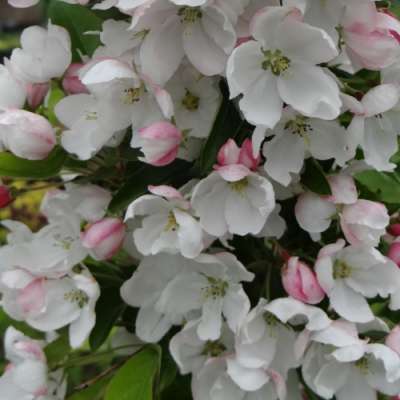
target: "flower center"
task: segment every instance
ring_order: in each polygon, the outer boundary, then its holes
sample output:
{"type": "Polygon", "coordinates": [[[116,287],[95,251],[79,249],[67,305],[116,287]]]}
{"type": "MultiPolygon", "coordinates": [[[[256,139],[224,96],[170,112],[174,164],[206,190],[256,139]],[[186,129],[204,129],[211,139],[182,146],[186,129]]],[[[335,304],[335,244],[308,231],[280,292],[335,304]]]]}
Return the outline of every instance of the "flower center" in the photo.
{"type": "Polygon", "coordinates": [[[247,177],[235,182],[229,182],[230,189],[240,194],[244,194],[243,193],[248,186],[248,181],[247,177]]]}
{"type": "Polygon", "coordinates": [[[281,50],[262,50],[264,58],[262,62],[262,67],[265,71],[270,69],[273,74],[277,76],[281,75],[284,72],[289,68],[290,64],[290,60],[282,54],[281,50]]]}
{"type": "Polygon", "coordinates": [[[98,116],[97,112],[95,111],[86,111],[86,120],[90,121],[97,120],[98,116]]]}
{"type": "Polygon", "coordinates": [[[171,210],[168,215],[167,222],[166,227],[165,225],[164,231],[176,231],[176,230],[178,227],[179,226],[176,220],[174,213],[171,210]]]}
{"type": "Polygon", "coordinates": [[[54,236],[54,238],[56,242],[55,247],[60,247],[65,250],[70,250],[74,242],[74,238],[71,236],[62,236],[61,234],[57,233],[54,236]]]}
{"type": "Polygon", "coordinates": [[[340,260],[336,260],[334,264],[333,271],[333,275],[334,279],[344,279],[350,277],[352,273],[352,269],[349,265],[344,262],[340,260]]]}
{"type": "Polygon", "coordinates": [[[302,136],[302,137],[306,135],[309,132],[313,130],[311,126],[308,122],[308,118],[303,116],[298,115],[300,116],[297,116],[293,119],[287,122],[284,126],[285,130],[290,130],[292,134],[296,134],[302,136]]]}
{"type": "Polygon", "coordinates": [[[201,7],[195,7],[183,6],[185,7],[181,7],[178,11],[178,14],[181,18],[181,22],[184,23],[195,23],[197,20],[202,18],[202,12],[200,8],[201,7]]]}
{"type": "Polygon", "coordinates": [[[128,88],[123,90],[123,93],[122,100],[124,104],[134,104],[134,103],[139,101],[141,96],[142,90],[139,86],[139,88],[135,88],[131,87],[133,88],[128,88]]]}
{"type": "Polygon", "coordinates": [[[206,356],[213,357],[217,357],[224,353],[226,351],[226,347],[225,346],[222,342],[218,341],[207,341],[205,345],[201,354],[206,356]]]}
{"type": "Polygon", "coordinates": [[[73,303],[77,304],[79,308],[82,308],[88,303],[89,299],[88,295],[82,290],[78,289],[79,290],[71,290],[71,291],[64,294],[64,299],[73,303]]]}
{"type": "Polygon", "coordinates": [[[363,375],[367,374],[369,370],[369,363],[367,358],[365,357],[362,358],[356,361],[355,366],[360,370],[363,375]]]}
{"type": "Polygon", "coordinates": [[[221,298],[225,296],[228,288],[229,286],[228,282],[224,281],[224,280],[212,277],[207,277],[208,283],[209,281],[209,286],[202,288],[203,294],[205,299],[211,298],[215,300],[218,298],[221,298]]]}
{"type": "Polygon", "coordinates": [[[187,89],[185,89],[186,91],[185,95],[182,100],[182,104],[186,109],[190,111],[194,111],[198,109],[199,107],[200,98],[197,96],[196,96],[187,89]]]}

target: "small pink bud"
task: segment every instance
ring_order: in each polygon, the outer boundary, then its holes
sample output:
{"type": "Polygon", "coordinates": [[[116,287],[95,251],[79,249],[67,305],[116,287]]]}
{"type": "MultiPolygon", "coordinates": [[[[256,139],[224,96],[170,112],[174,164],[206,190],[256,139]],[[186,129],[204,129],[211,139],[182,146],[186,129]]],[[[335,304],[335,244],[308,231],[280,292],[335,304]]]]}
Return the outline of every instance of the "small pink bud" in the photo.
{"type": "Polygon", "coordinates": [[[400,223],[396,223],[389,226],[388,230],[391,235],[396,236],[394,237],[400,236],[400,223]]]}
{"type": "Polygon", "coordinates": [[[252,143],[250,139],[246,139],[243,143],[240,150],[239,159],[239,163],[243,165],[244,165],[251,170],[257,170],[258,166],[260,162],[260,157],[258,154],[256,158],[254,156],[252,143]]]}
{"type": "Polygon", "coordinates": [[[387,256],[390,259],[400,267],[400,242],[396,242],[396,241],[390,245],[389,250],[387,256]]]}
{"type": "Polygon", "coordinates": [[[395,326],[386,338],[385,343],[388,347],[400,355],[400,325],[395,326]]]}
{"type": "Polygon", "coordinates": [[[149,126],[139,130],[138,135],[134,135],[131,143],[133,147],[140,147],[145,157],[141,160],[154,166],[164,166],[169,164],[174,161],[177,156],[182,137],[181,131],[174,125],[168,122],[155,122],[149,126]]]}
{"type": "Polygon", "coordinates": [[[29,83],[26,88],[27,90],[27,100],[29,105],[32,109],[36,109],[43,101],[48,92],[50,87],[49,83],[29,83]]]}
{"type": "Polygon", "coordinates": [[[7,186],[3,185],[0,184],[0,209],[4,208],[10,204],[13,200],[13,197],[10,190],[7,186]]]}
{"type": "Polygon", "coordinates": [[[0,114],[0,124],[3,134],[3,143],[4,147],[19,157],[31,160],[36,160],[45,159],[54,147],[56,143],[56,137],[52,126],[44,117],[27,111],[12,109],[0,114]]]}
{"type": "Polygon", "coordinates": [[[82,243],[84,247],[91,250],[93,257],[98,260],[104,260],[109,259],[116,254],[122,245],[125,235],[126,228],[123,222],[117,218],[105,218],[88,226],[82,234],[82,243]]]}
{"type": "Polygon", "coordinates": [[[282,271],[282,283],[287,293],[294,298],[305,303],[314,304],[321,302],[325,295],[324,291],[319,284],[315,274],[308,265],[298,260],[298,257],[291,257],[285,266],[282,271]]]}
{"type": "Polygon", "coordinates": [[[79,73],[80,69],[85,65],[81,63],[72,63],[68,68],[65,73],[62,83],[64,90],[69,94],[77,94],[88,93],[88,89],[86,87],[82,82],[79,77],[79,73]]]}

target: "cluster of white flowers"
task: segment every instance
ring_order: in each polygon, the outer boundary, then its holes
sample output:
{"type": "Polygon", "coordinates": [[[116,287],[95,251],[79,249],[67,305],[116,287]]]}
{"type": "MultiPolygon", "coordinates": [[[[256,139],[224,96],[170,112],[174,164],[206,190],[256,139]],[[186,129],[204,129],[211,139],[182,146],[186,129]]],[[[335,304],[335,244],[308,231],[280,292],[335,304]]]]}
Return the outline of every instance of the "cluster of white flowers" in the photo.
{"type": "MultiPolygon", "coordinates": [[[[98,36],[101,44],[90,55],[76,50],[67,30],[49,21],[47,27],[32,26],[23,31],[20,45],[0,67],[0,150],[28,160],[45,160],[58,146],[63,148],[72,164],[62,175],[61,189],[48,190],[40,208],[48,223],[35,233],[18,221],[1,221],[9,231],[7,244],[0,248],[0,287],[2,308],[10,317],[46,334],[68,326],[71,348],[80,348],[96,324],[95,306],[102,290],[86,260],[109,261],[123,248],[138,266],[119,290],[124,303],[139,310],[134,324],[136,333],[142,342],[156,343],[169,333],[169,350],[182,374],[191,374],[193,400],[294,400],[305,399],[375,400],[379,394],[400,396],[400,330],[391,319],[379,315],[374,306],[378,303],[390,313],[400,309],[400,240],[394,239],[387,257],[381,245],[391,223],[385,204],[360,194],[354,175],[362,171],[394,172],[400,127],[400,21],[370,0],[106,0],[95,2],[93,9],[117,8],[123,18],[104,20],[101,32],[85,32],[86,37],[98,36]],[[147,190],[130,197],[120,214],[108,210],[118,186],[130,177],[127,164],[108,166],[110,176],[123,175],[112,185],[82,166],[96,165],[107,152],[129,150],[135,169],[148,167],[155,176],[181,159],[193,171],[209,146],[212,133],[218,144],[211,168],[176,184],[155,178],[147,190]],[[229,102],[242,122],[234,131],[226,118],[216,134],[212,128],[229,102]],[[309,162],[319,171],[328,192],[320,192],[303,180],[309,162]],[[284,240],[293,226],[307,238],[299,249],[284,240]],[[48,113],[53,85],[64,94],[48,113]]],[[[11,363],[0,380],[0,393],[6,399],[63,400],[66,390],[59,371],[48,373],[42,343],[35,342],[10,328],[5,338],[7,357],[11,363]]],[[[38,0],[8,0],[14,7],[30,7],[38,0]]],[[[8,205],[12,195],[2,187],[0,205],[8,205]]],[[[88,0],[63,0],[84,7],[88,0]]],[[[400,226],[393,225],[391,234],[400,237],[400,226]]]]}

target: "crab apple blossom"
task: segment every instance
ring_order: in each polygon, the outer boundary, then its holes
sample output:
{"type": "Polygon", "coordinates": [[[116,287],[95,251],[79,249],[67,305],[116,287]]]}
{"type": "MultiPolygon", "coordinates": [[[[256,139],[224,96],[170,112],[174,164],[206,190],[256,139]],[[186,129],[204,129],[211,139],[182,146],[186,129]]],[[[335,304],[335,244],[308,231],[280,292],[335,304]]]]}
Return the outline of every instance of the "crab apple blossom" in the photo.
{"type": "Polygon", "coordinates": [[[53,78],[58,78],[62,76],[71,62],[72,57],[71,52],[71,42],[68,32],[62,27],[55,25],[49,22],[47,29],[37,26],[32,26],[25,29],[21,36],[21,48],[14,49],[11,55],[10,63],[17,76],[26,81],[32,83],[44,83],[53,78]]]}
{"type": "Polygon", "coordinates": [[[174,125],[165,121],[160,121],[139,129],[137,133],[132,136],[131,147],[136,148],[140,148],[144,155],[141,159],[145,162],[155,166],[164,166],[174,161],[178,155],[179,147],[183,137],[182,132],[174,125]]]}
{"type": "Polygon", "coordinates": [[[5,371],[0,378],[0,389],[4,400],[22,399],[45,400],[49,399],[54,400],[63,400],[65,397],[67,386],[61,370],[50,372],[46,361],[46,357],[43,349],[45,344],[40,341],[31,339],[12,327],[8,327],[5,333],[4,341],[6,356],[9,362],[6,367],[5,371]]]}
{"type": "Polygon", "coordinates": [[[83,246],[89,249],[94,259],[101,260],[109,259],[118,252],[122,245],[125,235],[125,227],[122,221],[117,218],[105,218],[87,226],[81,237],[83,246]]]}
{"type": "Polygon", "coordinates": [[[52,126],[47,119],[37,114],[22,110],[10,109],[0,114],[0,141],[3,147],[21,158],[25,158],[31,160],[40,160],[46,158],[53,149],[56,144],[56,138],[54,130],[52,126]]]}
{"type": "Polygon", "coordinates": [[[398,20],[386,13],[377,11],[376,6],[374,2],[369,1],[363,3],[351,4],[346,7],[344,16],[341,22],[343,38],[346,45],[346,51],[356,69],[366,68],[372,70],[379,70],[391,66],[400,55],[400,49],[397,37],[400,32],[400,24],[398,20]]]}
{"type": "Polygon", "coordinates": [[[126,221],[137,219],[139,225],[133,234],[133,239],[138,250],[145,255],[153,255],[161,252],[174,253],[181,253],[184,257],[193,258],[198,256],[205,246],[204,242],[203,231],[199,223],[194,216],[189,204],[183,197],[181,193],[172,187],[164,186],[152,186],[148,189],[154,194],[141,196],[128,207],[125,217],[126,221]]]}
{"type": "Polygon", "coordinates": [[[258,162],[253,156],[251,146],[244,145],[239,149],[234,140],[229,140],[220,150],[218,154],[218,164],[214,166],[215,171],[197,184],[193,191],[191,202],[193,208],[200,219],[200,223],[204,230],[210,234],[218,237],[223,235],[227,232],[240,235],[245,235],[249,233],[256,234],[260,232],[273,209],[275,204],[275,198],[272,185],[266,178],[253,171],[257,168],[258,162]]]}
{"type": "Polygon", "coordinates": [[[316,272],[319,283],[329,298],[331,307],[342,317],[354,322],[362,323],[371,321],[375,318],[365,298],[372,298],[376,296],[387,297],[395,292],[399,288],[400,271],[396,265],[374,248],[366,246],[345,246],[344,240],[339,240],[336,244],[328,245],[321,249],[315,265],[316,272]]]}
{"type": "Polygon", "coordinates": [[[331,61],[338,53],[335,45],[330,37],[322,30],[311,26],[299,20],[299,12],[296,8],[284,7],[267,7],[261,12],[257,13],[252,22],[252,35],[256,40],[249,41],[239,46],[232,52],[227,65],[227,75],[231,98],[243,94],[239,105],[247,120],[253,124],[266,126],[271,129],[278,123],[282,115],[282,109],[284,101],[305,116],[330,120],[334,119],[340,114],[341,101],[339,97],[339,90],[336,81],[316,64],[331,61]]]}
{"type": "Polygon", "coordinates": [[[398,123],[398,113],[397,108],[399,100],[399,90],[394,84],[382,84],[368,91],[360,101],[349,96],[344,96],[345,105],[354,115],[348,130],[352,150],[354,153],[358,146],[361,147],[364,153],[364,158],[366,163],[379,171],[390,171],[394,169],[394,164],[390,162],[390,158],[398,150],[397,137],[398,135],[396,127],[398,123]]]}
{"type": "Polygon", "coordinates": [[[304,159],[310,155],[319,160],[323,160],[334,159],[337,164],[343,166],[346,162],[352,158],[346,130],[335,121],[327,121],[320,119],[310,118],[296,112],[287,106],[283,111],[282,117],[279,123],[272,130],[260,125],[254,132],[252,140],[255,151],[259,151],[261,144],[267,136],[269,139],[263,147],[262,152],[266,160],[264,167],[269,176],[281,184],[287,186],[292,180],[292,176],[300,172],[304,163],[304,159]]]}
{"type": "Polygon", "coordinates": [[[305,192],[298,197],[295,208],[295,212],[296,218],[301,227],[312,235],[319,234],[328,229],[337,214],[340,220],[340,226],[345,237],[348,242],[353,245],[367,245],[376,246],[379,242],[380,238],[385,234],[385,230],[389,223],[389,216],[386,207],[380,203],[362,199],[357,199],[357,192],[354,180],[352,177],[345,175],[335,175],[328,178],[332,192],[332,196],[320,196],[310,192],[305,192]]]}
{"type": "Polygon", "coordinates": [[[233,25],[228,16],[217,3],[203,1],[199,4],[173,4],[158,0],[149,2],[141,8],[131,28],[136,32],[147,31],[140,49],[140,63],[142,68],[151,79],[158,84],[163,85],[170,79],[181,63],[185,55],[194,67],[204,75],[209,76],[220,74],[224,71],[227,58],[236,43],[236,33],[233,25]]]}
{"type": "Polygon", "coordinates": [[[197,328],[197,333],[202,340],[216,340],[220,338],[223,314],[231,330],[236,330],[250,308],[250,303],[240,283],[242,281],[251,281],[255,275],[247,271],[244,267],[231,253],[219,253],[214,255],[203,254],[193,259],[187,259],[179,255],[160,254],[156,256],[149,256],[144,258],[138,269],[133,275],[121,288],[121,296],[129,305],[141,307],[136,321],[137,335],[145,341],[156,341],[163,336],[172,325],[174,320],[179,324],[188,312],[200,311],[200,322],[197,328]],[[148,285],[153,288],[151,292],[147,292],[148,285]]]}
{"type": "Polygon", "coordinates": [[[24,8],[33,6],[39,3],[40,0],[8,0],[8,3],[12,6],[18,8],[24,8]]]}
{"type": "Polygon", "coordinates": [[[298,260],[298,257],[291,257],[287,262],[282,272],[282,282],[285,289],[288,294],[296,299],[309,304],[318,304],[325,296],[325,294],[318,282],[315,274],[308,265],[298,260]]]}

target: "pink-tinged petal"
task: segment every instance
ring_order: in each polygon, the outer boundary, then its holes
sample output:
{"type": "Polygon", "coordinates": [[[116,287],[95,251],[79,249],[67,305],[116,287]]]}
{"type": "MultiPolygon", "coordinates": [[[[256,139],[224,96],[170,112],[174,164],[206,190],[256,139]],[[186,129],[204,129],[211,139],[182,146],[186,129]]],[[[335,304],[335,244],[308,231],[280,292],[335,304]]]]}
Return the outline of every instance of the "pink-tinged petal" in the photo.
{"type": "Polygon", "coordinates": [[[26,88],[27,94],[27,100],[29,105],[32,109],[36,109],[44,100],[48,92],[50,87],[50,83],[29,83],[26,88]]]}
{"type": "Polygon", "coordinates": [[[394,262],[400,267],[400,242],[393,242],[390,247],[388,252],[387,257],[391,259],[394,262]]]}
{"type": "Polygon", "coordinates": [[[287,391],[286,382],[283,376],[278,372],[272,369],[268,369],[267,372],[270,377],[274,383],[275,385],[275,389],[278,396],[278,399],[283,400],[286,398],[287,391]]]}
{"type": "Polygon", "coordinates": [[[282,283],[287,293],[294,298],[305,303],[312,304],[317,304],[324,298],[325,294],[318,282],[317,278],[315,274],[308,265],[298,260],[298,257],[291,257],[282,271],[282,283]]]}
{"type": "Polygon", "coordinates": [[[162,185],[156,186],[150,185],[149,187],[148,185],[148,190],[153,194],[155,195],[164,197],[168,199],[183,199],[182,195],[178,190],[171,186],[166,185],[162,185]]]}
{"type": "Polygon", "coordinates": [[[80,71],[85,64],[79,63],[72,63],[68,68],[65,73],[62,83],[63,89],[69,94],[75,94],[90,93],[86,87],[82,82],[79,76],[80,71]]]}
{"type": "Polygon", "coordinates": [[[174,125],[168,122],[163,121],[154,123],[147,127],[143,128],[139,130],[139,135],[144,139],[158,139],[162,140],[169,139],[180,141],[182,137],[181,131],[174,125]]]}
{"type": "Polygon", "coordinates": [[[400,325],[399,325],[395,327],[394,327],[390,333],[386,338],[385,340],[385,344],[394,351],[400,356],[400,325]]]}
{"type": "Polygon", "coordinates": [[[116,254],[122,245],[125,235],[126,228],[123,222],[117,218],[105,218],[89,226],[82,235],[82,242],[83,246],[91,250],[95,258],[99,260],[103,260],[111,258],[112,256],[116,254]]]}
{"type": "Polygon", "coordinates": [[[246,166],[239,164],[231,164],[233,165],[218,166],[218,165],[214,166],[214,168],[220,175],[223,179],[229,182],[234,182],[239,181],[243,179],[248,176],[251,172],[246,166]]]}
{"type": "Polygon", "coordinates": [[[239,164],[240,149],[237,145],[235,141],[232,139],[228,139],[228,140],[220,149],[217,156],[217,160],[219,165],[222,166],[234,164],[239,164]]]}
{"type": "Polygon", "coordinates": [[[378,245],[381,236],[385,234],[385,230],[388,225],[390,219],[386,207],[380,203],[367,200],[358,200],[356,203],[344,206],[341,216],[340,222],[342,230],[348,242],[353,245],[366,244],[364,245],[374,246],[378,245]]]}
{"type": "Polygon", "coordinates": [[[348,175],[335,175],[328,177],[328,181],[332,192],[332,196],[327,196],[326,199],[336,204],[352,204],[356,202],[358,198],[357,190],[354,179],[348,175]]]}
{"type": "Polygon", "coordinates": [[[16,350],[26,353],[40,361],[41,361],[45,362],[46,358],[41,346],[36,342],[32,341],[18,341],[14,346],[16,350]]]}
{"type": "Polygon", "coordinates": [[[257,170],[259,163],[260,165],[261,158],[259,154],[256,154],[256,156],[254,156],[253,151],[253,145],[251,140],[246,138],[241,147],[239,157],[239,163],[254,171],[257,170]]]}
{"type": "Polygon", "coordinates": [[[45,301],[46,295],[44,284],[45,280],[41,278],[33,281],[20,291],[19,292],[16,300],[18,305],[21,309],[23,313],[28,316],[38,313],[42,310],[45,305],[45,301]]]}

